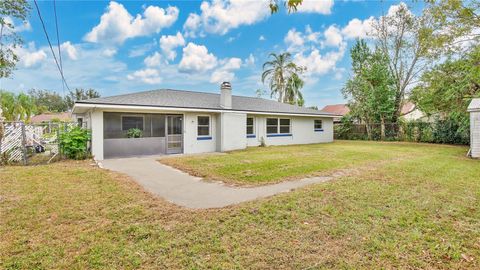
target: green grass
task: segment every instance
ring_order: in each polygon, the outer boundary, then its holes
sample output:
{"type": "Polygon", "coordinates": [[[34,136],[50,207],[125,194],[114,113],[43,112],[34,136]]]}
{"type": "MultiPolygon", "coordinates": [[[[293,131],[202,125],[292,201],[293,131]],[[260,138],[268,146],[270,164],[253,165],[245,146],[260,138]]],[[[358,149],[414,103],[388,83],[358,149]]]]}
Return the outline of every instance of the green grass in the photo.
{"type": "Polygon", "coordinates": [[[392,161],[409,158],[413,155],[423,155],[424,149],[434,150],[434,148],[423,145],[416,145],[419,147],[405,147],[405,144],[399,143],[360,142],[350,141],[336,141],[335,143],[323,144],[303,145],[260,147],[249,148],[245,150],[233,151],[226,154],[211,154],[162,158],[160,162],[187,172],[193,175],[205,178],[207,180],[218,180],[237,185],[252,185],[267,184],[292,179],[298,179],[311,176],[326,175],[341,169],[376,166],[379,162],[392,161]]]}
{"type": "MultiPolygon", "coordinates": [[[[267,268],[284,269],[400,269],[480,269],[480,161],[465,158],[466,148],[462,147],[397,143],[342,142],[331,146],[313,146],[319,148],[350,152],[353,157],[352,148],[363,149],[365,155],[355,161],[357,165],[376,163],[374,167],[327,183],[319,184],[269,198],[217,210],[186,210],[155,198],[145,192],[125,176],[92,167],[88,162],[66,162],[34,167],[7,167],[0,170],[0,269],[132,269],[136,268],[163,269],[229,269],[236,268],[263,269],[267,268]],[[390,162],[378,162],[385,153],[391,158],[390,162]]],[[[265,150],[281,151],[282,146],[265,150]]]]}

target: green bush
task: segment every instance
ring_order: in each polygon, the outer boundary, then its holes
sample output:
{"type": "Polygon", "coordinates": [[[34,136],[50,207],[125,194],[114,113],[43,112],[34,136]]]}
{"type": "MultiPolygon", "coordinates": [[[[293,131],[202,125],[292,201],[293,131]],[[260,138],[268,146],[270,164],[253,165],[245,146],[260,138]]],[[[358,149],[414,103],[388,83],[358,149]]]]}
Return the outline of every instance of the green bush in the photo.
{"type": "Polygon", "coordinates": [[[127,131],[127,137],[130,138],[141,138],[143,134],[141,129],[136,128],[132,128],[127,131]]]}
{"type": "Polygon", "coordinates": [[[79,127],[75,127],[67,131],[61,133],[59,138],[60,142],[61,151],[67,158],[72,159],[84,159],[88,157],[88,153],[87,144],[90,139],[90,131],[79,127]]]}
{"type": "Polygon", "coordinates": [[[470,139],[469,132],[469,128],[465,126],[461,123],[452,118],[448,118],[444,120],[437,120],[435,123],[435,128],[433,132],[433,138],[436,143],[451,144],[469,144],[470,139]]]}

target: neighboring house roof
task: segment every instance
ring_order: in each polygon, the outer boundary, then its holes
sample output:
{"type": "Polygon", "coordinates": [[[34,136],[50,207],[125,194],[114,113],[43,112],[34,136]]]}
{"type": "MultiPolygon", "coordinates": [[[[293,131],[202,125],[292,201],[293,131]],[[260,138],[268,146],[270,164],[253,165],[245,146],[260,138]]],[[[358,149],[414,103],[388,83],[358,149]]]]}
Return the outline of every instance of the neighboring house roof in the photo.
{"type": "Polygon", "coordinates": [[[265,99],[253,97],[238,96],[232,95],[232,109],[225,109],[220,106],[220,95],[221,94],[180,90],[164,89],[155,90],[114,96],[77,101],[76,104],[85,104],[141,106],[179,108],[217,110],[227,110],[268,113],[275,113],[298,114],[313,115],[336,116],[333,114],[313,109],[287,104],[265,99]]]}
{"type": "Polygon", "coordinates": [[[334,105],[328,105],[323,108],[322,111],[334,114],[343,116],[349,113],[350,111],[350,110],[347,105],[348,104],[336,104],[334,105]]]}
{"type": "Polygon", "coordinates": [[[402,107],[401,111],[401,115],[405,115],[410,113],[416,109],[416,105],[413,103],[409,101],[407,101],[402,107]]]}
{"type": "Polygon", "coordinates": [[[469,105],[467,110],[469,111],[467,112],[476,112],[480,111],[480,98],[474,98],[469,105]]]}
{"type": "MultiPolygon", "coordinates": [[[[333,105],[328,105],[323,108],[322,111],[334,114],[343,116],[349,113],[351,111],[350,110],[347,104],[337,104],[333,105]]],[[[415,104],[409,101],[407,101],[403,106],[401,111],[401,115],[405,115],[415,110],[416,108],[415,104]]]]}
{"type": "Polygon", "coordinates": [[[53,120],[68,121],[72,121],[72,117],[70,112],[63,112],[59,113],[45,113],[37,115],[34,116],[30,118],[30,122],[32,123],[36,123],[49,122],[53,120]]]}

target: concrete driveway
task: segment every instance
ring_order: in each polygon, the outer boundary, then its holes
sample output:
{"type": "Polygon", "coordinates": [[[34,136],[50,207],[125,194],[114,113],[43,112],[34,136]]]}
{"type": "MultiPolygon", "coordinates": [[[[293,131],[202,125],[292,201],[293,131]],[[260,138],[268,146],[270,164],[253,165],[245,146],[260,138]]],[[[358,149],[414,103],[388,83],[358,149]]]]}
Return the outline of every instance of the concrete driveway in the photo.
{"type": "Polygon", "coordinates": [[[285,192],[311,184],[325,182],[332,179],[334,177],[318,177],[310,178],[294,181],[288,181],[276,184],[256,187],[233,187],[217,182],[207,182],[198,177],[194,177],[183,172],[160,163],[156,159],[159,157],[136,157],[132,158],[110,159],[101,162],[104,168],[123,173],[128,175],[150,192],[163,198],[175,204],[190,208],[200,209],[211,208],[218,208],[266,197],[285,192]]]}

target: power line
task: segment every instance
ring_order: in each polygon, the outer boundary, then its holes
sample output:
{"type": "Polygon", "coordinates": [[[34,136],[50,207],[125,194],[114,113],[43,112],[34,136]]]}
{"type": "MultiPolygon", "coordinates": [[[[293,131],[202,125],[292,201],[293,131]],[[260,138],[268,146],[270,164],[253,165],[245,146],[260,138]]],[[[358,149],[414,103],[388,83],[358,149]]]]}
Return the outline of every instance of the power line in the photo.
{"type": "MultiPolygon", "coordinates": [[[[58,22],[56,8],[56,0],[53,0],[54,15],[55,19],[55,23],[57,39],[57,43],[59,58],[61,72],[63,73],[63,64],[61,52],[60,45],[59,31],[58,26],[58,22]]],[[[62,79],[62,92],[64,98],[65,96],[65,85],[62,79]]]]}
{"type": "Polygon", "coordinates": [[[38,5],[37,0],[34,0],[34,3],[36,7],[37,13],[41,22],[43,30],[47,39],[50,49],[52,53],[57,67],[59,71],[63,81],[68,90],[70,91],[70,89],[65,79],[62,68],[60,66],[55,53],[52,46],[50,39],[46,30],[45,24],[41,15],[40,9],[39,9],[38,5]]]}

